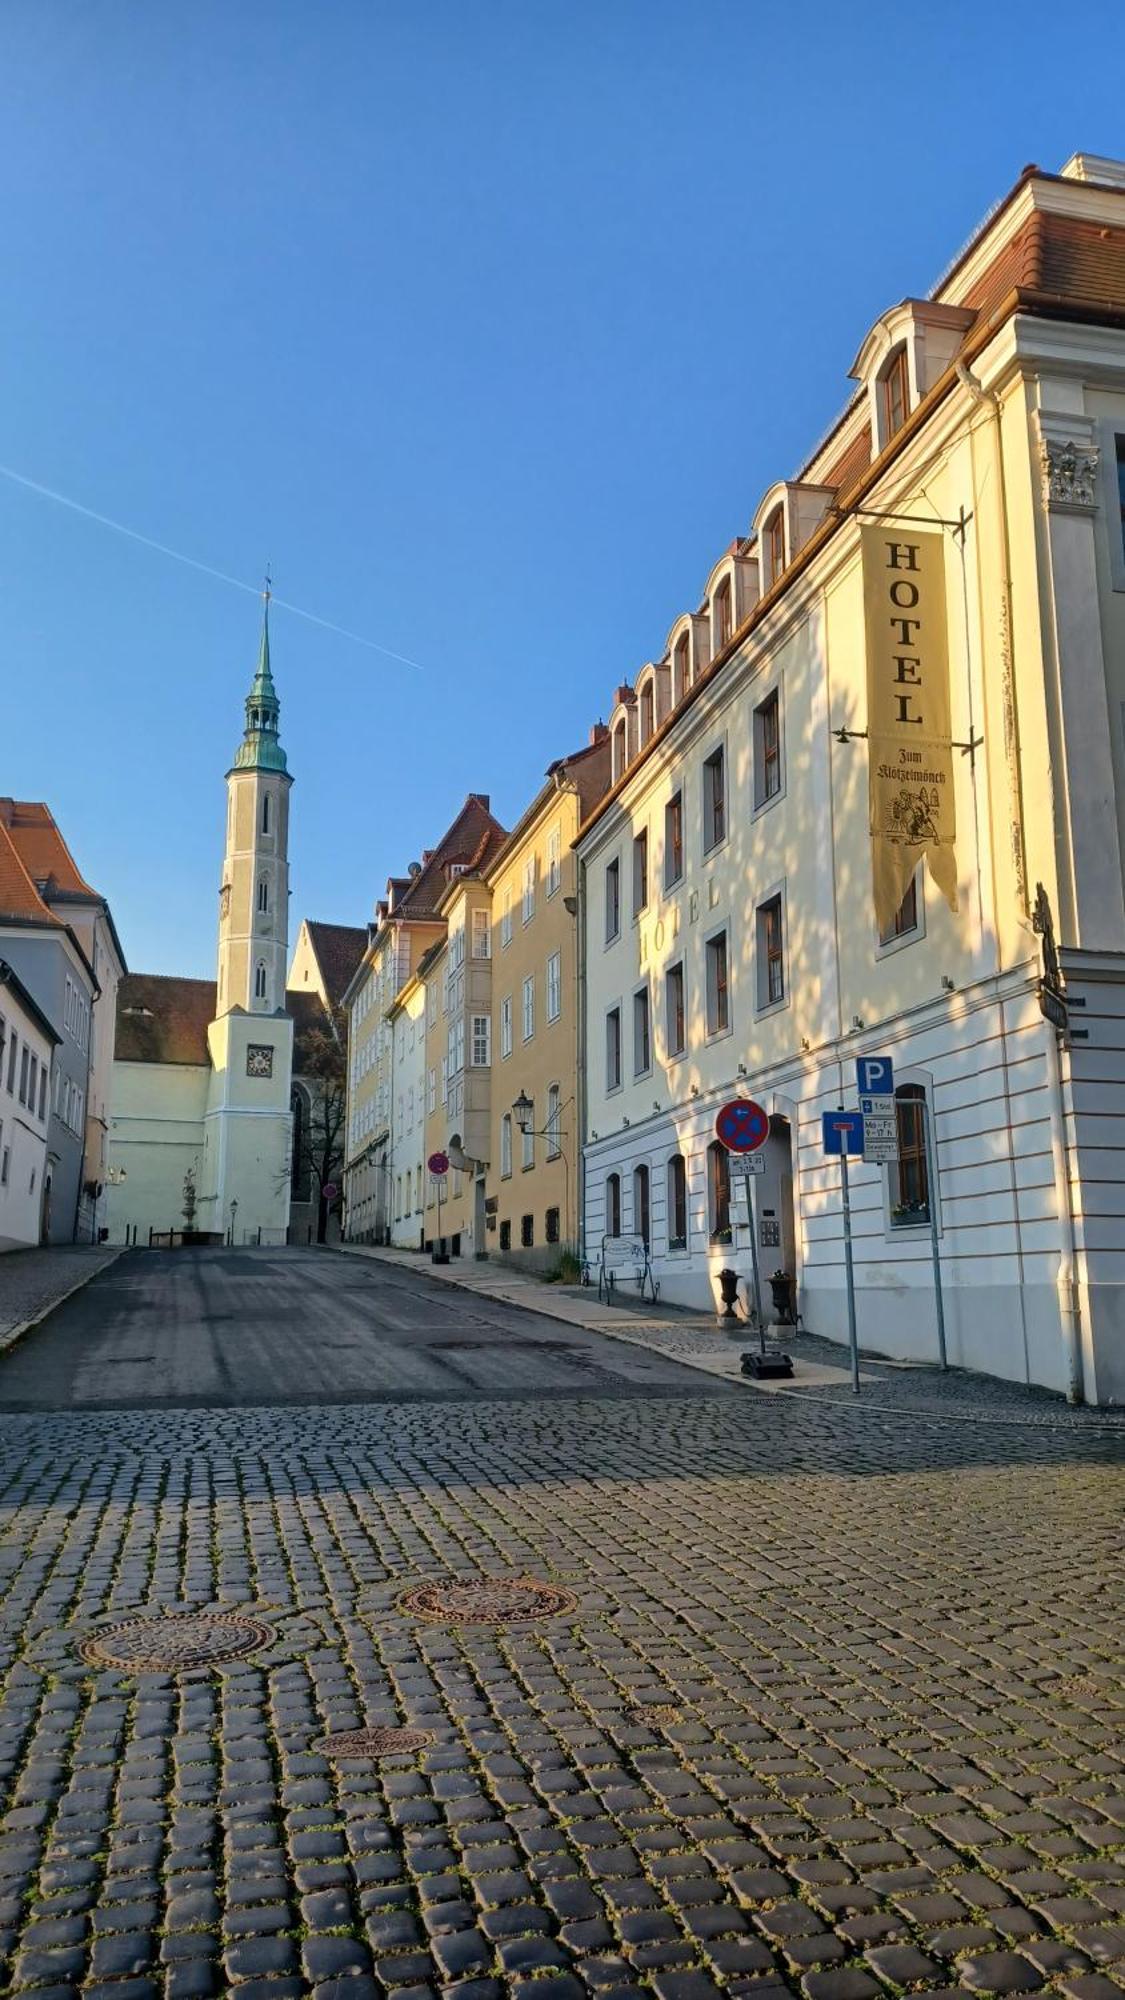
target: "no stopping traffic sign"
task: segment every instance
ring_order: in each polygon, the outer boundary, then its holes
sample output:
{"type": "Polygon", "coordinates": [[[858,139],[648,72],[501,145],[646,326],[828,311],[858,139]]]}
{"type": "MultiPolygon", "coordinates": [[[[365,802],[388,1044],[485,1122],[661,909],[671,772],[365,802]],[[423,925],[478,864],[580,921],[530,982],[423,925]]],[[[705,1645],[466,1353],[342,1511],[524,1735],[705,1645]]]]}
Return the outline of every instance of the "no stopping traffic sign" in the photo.
{"type": "Polygon", "coordinates": [[[762,1106],[753,1100],[742,1098],[728,1101],[717,1114],[715,1125],[716,1136],[729,1151],[740,1154],[755,1152],[764,1144],[769,1135],[769,1118],[762,1106]]]}

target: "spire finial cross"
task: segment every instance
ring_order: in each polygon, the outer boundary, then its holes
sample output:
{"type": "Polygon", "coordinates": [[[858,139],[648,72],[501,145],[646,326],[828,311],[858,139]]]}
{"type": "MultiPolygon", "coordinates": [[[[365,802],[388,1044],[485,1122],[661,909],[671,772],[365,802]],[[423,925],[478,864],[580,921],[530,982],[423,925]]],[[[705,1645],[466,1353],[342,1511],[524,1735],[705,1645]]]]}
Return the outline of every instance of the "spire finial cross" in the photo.
{"type": "Polygon", "coordinates": [[[271,567],[268,561],[265,569],[264,590],[263,594],[267,605],[270,600],[272,593],[272,584],[271,567]]]}

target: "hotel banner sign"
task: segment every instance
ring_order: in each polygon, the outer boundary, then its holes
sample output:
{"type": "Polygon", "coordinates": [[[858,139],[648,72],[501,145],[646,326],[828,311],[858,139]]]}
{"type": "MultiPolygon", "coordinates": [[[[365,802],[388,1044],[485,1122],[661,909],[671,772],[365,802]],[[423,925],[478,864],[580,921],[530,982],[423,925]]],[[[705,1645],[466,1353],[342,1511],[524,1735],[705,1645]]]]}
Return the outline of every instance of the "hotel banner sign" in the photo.
{"type": "Polygon", "coordinates": [[[889,931],[921,858],[953,911],[958,907],[955,847],[955,810],[943,541],[940,533],[904,533],[901,528],[866,525],[861,529],[867,663],[869,762],[869,806],[875,909],[880,931],[889,931]]]}

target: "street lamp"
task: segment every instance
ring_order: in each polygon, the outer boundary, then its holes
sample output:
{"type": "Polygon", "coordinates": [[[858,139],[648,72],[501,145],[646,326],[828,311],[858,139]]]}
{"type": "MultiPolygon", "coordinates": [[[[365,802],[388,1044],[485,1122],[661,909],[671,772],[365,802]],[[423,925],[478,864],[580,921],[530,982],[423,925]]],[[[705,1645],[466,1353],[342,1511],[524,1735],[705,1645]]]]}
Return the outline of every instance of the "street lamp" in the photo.
{"type": "Polygon", "coordinates": [[[230,1205],[230,1237],[231,1247],[235,1247],[236,1240],[235,1227],[238,1204],[237,1198],[232,1198],[230,1205]]]}
{"type": "MultiPolygon", "coordinates": [[[[556,1155],[562,1161],[564,1176],[564,1201],[563,1224],[564,1234],[570,1231],[569,1162],[560,1140],[566,1136],[562,1131],[559,1121],[566,1105],[560,1105],[553,1116],[549,1113],[548,1127],[538,1130],[533,1126],[534,1102],[522,1088],[512,1105],[512,1116],[522,1136],[546,1137],[554,1147],[556,1155]]],[[[574,1099],[567,1099],[568,1106],[574,1099]]]]}
{"type": "Polygon", "coordinates": [[[521,1134],[526,1135],[531,1126],[534,1110],[533,1100],[522,1090],[512,1106],[513,1115],[521,1134]]]}

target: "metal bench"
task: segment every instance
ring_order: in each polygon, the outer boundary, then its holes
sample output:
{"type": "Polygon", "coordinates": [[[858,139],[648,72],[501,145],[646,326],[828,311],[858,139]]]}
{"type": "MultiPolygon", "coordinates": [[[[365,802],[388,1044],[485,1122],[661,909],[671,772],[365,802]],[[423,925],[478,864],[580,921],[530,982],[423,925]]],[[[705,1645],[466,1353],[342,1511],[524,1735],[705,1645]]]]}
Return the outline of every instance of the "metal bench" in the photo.
{"type": "Polygon", "coordinates": [[[654,1304],[658,1298],[659,1286],[653,1275],[647,1240],[640,1234],[604,1235],[601,1241],[598,1269],[598,1297],[610,1300],[619,1277],[630,1278],[635,1282],[643,1299],[646,1285],[654,1304]]]}

